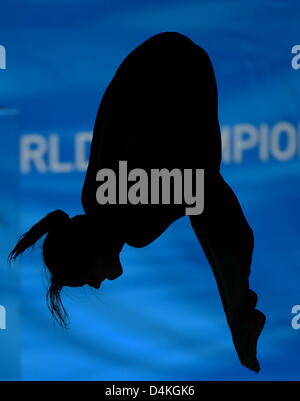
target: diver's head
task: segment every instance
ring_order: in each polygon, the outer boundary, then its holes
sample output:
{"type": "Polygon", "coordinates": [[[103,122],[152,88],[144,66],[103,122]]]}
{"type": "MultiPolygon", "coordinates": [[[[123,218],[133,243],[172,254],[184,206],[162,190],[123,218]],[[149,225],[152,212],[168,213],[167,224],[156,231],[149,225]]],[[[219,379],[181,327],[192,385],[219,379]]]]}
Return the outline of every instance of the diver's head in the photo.
{"type": "Polygon", "coordinates": [[[118,277],[122,274],[122,269],[119,257],[120,248],[110,240],[103,231],[103,227],[97,231],[92,219],[85,215],[79,215],[73,217],[57,228],[49,231],[45,238],[43,245],[43,257],[45,264],[50,272],[54,282],[63,286],[68,286],[75,287],[87,284],[95,288],[99,288],[102,281],[106,279],[112,280],[118,277]]]}
{"type": "Polygon", "coordinates": [[[49,309],[56,321],[66,327],[67,313],[62,303],[60,296],[61,289],[65,286],[76,287],[85,285],[85,284],[98,289],[105,279],[114,280],[122,274],[123,270],[120,261],[119,254],[121,249],[120,241],[113,240],[103,228],[99,229],[95,223],[95,219],[85,215],[79,215],[71,218],[60,209],[49,214],[32,227],[28,232],[23,235],[9,256],[9,260],[14,259],[37,241],[41,236],[46,235],[42,248],[42,254],[45,265],[50,273],[50,284],[47,293],[47,302],[49,309]]]}

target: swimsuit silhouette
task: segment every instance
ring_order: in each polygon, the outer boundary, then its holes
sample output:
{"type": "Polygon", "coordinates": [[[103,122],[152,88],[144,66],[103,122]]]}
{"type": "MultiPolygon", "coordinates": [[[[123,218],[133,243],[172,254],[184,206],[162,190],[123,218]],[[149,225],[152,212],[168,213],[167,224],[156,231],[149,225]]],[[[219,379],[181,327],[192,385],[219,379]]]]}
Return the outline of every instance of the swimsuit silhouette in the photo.
{"type": "Polygon", "coordinates": [[[88,167],[82,191],[82,203],[85,214],[72,217],[60,210],[50,213],[23,235],[9,256],[14,259],[46,233],[43,245],[43,259],[52,276],[47,295],[49,309],[59,323],[65,325],[67,315],[60,298],[60,292],[63,286],[78,286],[86,284],[99,288],[104,279],[116,279],[123,271],[119,257],[124,243],[138,248],[148,245],[161,235],[173,222],[185,215],[184,205],[172,204],[137,204],[98,204],[95,195],[99,184],[96,180],[96,173],[103,168],[110,168],[117,173],[120,159],[128,162],[128,169],[141,168],[148,172],[153,168],[181,169],[205,169],[204,213],[188,217],[209,262],[215,277],[234,345],[241,363],[257,373],[260,369],[256,354],[257,341],[265,322],[265,315],[256,309],[257,294],[249,288],[249,279],[254,240],[252,231],[246,219],[236,196],[220,174],[221,152],[221,139],[218,118],[218,104],[216,83],[213,68],[207,53],[185,36],[174,32],[166,32],[151,37],[130,53],[120,65],[104,94],[96,117],[88,167]]]}

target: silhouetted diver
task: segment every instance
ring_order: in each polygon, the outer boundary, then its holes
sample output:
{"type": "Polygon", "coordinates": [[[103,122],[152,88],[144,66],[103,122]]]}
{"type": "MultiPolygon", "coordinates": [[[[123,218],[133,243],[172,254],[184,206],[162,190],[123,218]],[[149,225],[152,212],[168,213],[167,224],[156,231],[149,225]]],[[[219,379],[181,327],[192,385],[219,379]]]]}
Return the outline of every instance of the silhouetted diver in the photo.
{"type": "Polygon", "coordinates": [[[220,174],[221,142],[217,105],[217,90],[213,68],[206,52],[183,35],[173,32],[166,32],[151,37],[130,53],[120,65],[105,92],[100,105],[95,123],[88,167],[82,193],[82,203],[85,214],[71,218],[61,210],[53,211],[32,227],[19,241],[9,256],[11,261],[47,233],[43,245],[43,259],[51,274],[51,282],[47,294],[48,306],[55,319],[64,326],[67,315],[60,298],[60,291],[63,286],[79,286],[87,284],[98,289],[105,278],[112,280],[122,275],[119,253],[125,243],[137,248],[148,245],[162,234],[170,224],[184,215],[183,205],[98,205],[95,196],[98,184],[95,178],[98,170],[103,168],[118,169],[119,160],[127,160],[130,168],[139,167],[147,170],[153,168],[205,168],[205,205],[203,214],[189,217],[195,233],[213,270],[236,351],[242,364],[258,373],[260,368],[256,355],[257,341],[265,322],[265,315],[256,309],[257,295],[248,287],[253,247],[253,234],[234,193],[220,174]]]}

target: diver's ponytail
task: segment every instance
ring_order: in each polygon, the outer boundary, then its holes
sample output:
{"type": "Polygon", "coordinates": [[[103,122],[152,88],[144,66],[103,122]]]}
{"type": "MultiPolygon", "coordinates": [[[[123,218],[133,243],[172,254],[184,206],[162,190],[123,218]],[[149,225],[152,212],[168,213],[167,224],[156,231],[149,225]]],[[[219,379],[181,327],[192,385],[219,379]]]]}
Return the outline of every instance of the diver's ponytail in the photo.
{"type": "Polygon", "coordinates": [[[58,209],[48,214],[31,228],[30,230],[21,236],[13,250],[9,253],[8,260],[10,262],[15,259],[28,248],[31,246],[43,236],[51,230],[69,222],[70,218],[68,214],[58,209]]]}

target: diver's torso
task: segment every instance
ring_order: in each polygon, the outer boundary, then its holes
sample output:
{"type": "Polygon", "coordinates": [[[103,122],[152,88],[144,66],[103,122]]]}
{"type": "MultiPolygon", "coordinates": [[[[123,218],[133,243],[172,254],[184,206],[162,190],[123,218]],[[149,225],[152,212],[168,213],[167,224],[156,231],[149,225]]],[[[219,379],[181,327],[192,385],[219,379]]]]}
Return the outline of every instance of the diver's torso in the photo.
{"type": "Polygon", "coordinates": [[[128,171],[137,168],[144,169],[149,175],[152,169],[202,169],[219,171],[221,156],[221,139],[216,106],[216,90],[213,71],[208,58],[200,48],[187,41],[175,41],[174,48],[170,49],[169,43],[161,46],[159,41],[149,47],[149,43],[141,46],[124,60],[105,92],[99,108],[95,124],[88,167],[82,192],[82,204],[86,213],[104,218],[106,216],[120,228],[127,243],[136,246],[143,246],[153,241],[174,221],[184,215],[184,208],[180,205],[98,205],[96,195],[99,183],[95,181],[99,169],[108,168],[117,173],[120,161],[126,161],[128,171]]]}
{"type": "Polygon", "coordinates": [[[153,242],[174,222],[178,219],[184,216],[183,208],[176,207],[167,207],[154,210],[150,206],[148,209],[137,211],[132,210],[132,219],[129,212],[125,220],[124,235],[124,241],[129,245],[135,247],[143,247],[153,242]]]}
{"type": "Polygon", "coordinates": [[[146,246],[154,241],[174,222],[185,215],[184,208],[180,205],[103,205],[94,205],[89,207],[85,204],[85,213],[93,218],[99,226],[99,231],[104,230],[110,238],[115,238],[129,245],[137,248],[146,246]]]}

